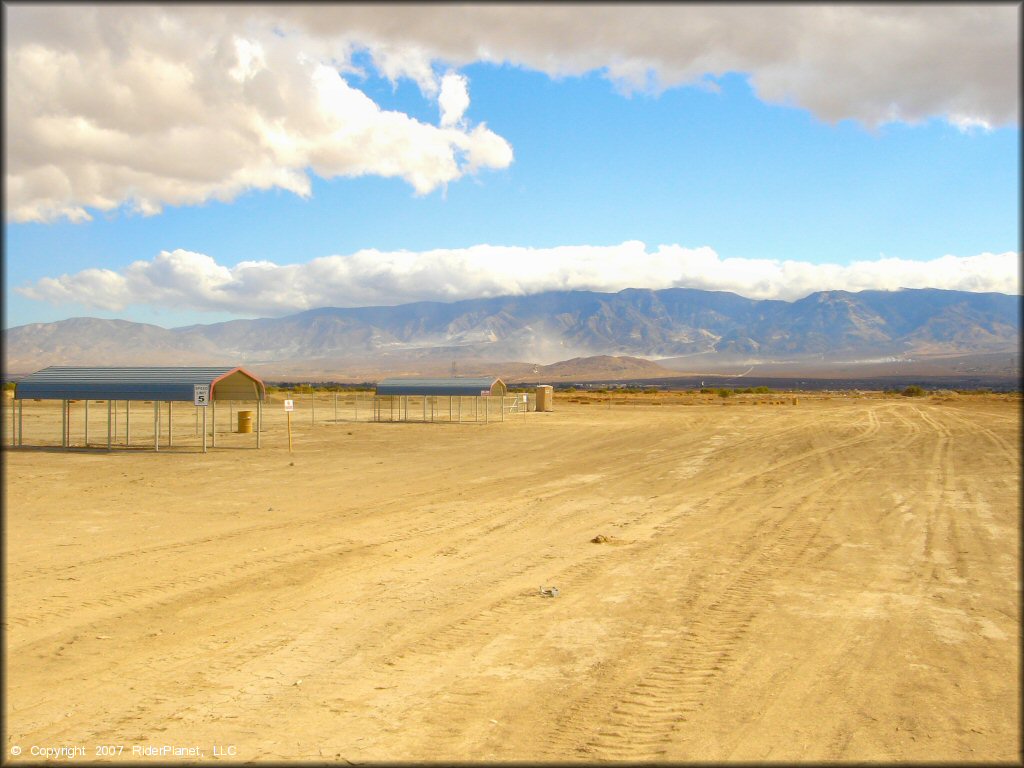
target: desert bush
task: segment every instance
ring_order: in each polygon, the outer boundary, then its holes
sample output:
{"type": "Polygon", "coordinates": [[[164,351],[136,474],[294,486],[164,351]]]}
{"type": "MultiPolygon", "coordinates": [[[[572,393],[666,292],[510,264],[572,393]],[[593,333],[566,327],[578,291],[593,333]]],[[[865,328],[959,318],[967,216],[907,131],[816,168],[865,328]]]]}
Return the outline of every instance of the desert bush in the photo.
{"type": "Polygon", "coordinates": [[[901,394],[906,397],[920,397],[925,395],[925,392],[923,388],[917,385],[910,385],[903,389],[901,394]]]}
{"type": "Polygon", "coordinates": [[[713,394],[714,390],[707,388],[702,387],[700,390],[701,395],[702,394],[713,394]]]}
{"type": "Polygon", "coordinates": [[[722,398],[726,398],[732,396],[733,393],[732,390],[725,388],[721,388],[717,390],[717,395],[722,398]]]}

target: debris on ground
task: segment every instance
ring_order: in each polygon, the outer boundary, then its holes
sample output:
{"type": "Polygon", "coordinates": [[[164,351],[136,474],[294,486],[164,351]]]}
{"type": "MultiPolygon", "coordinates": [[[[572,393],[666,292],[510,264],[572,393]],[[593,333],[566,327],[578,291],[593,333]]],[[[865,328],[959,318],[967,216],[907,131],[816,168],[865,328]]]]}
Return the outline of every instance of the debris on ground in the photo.
{"type": "Polygon", "coordinates": [[[542,584],[540,587],[540,595],[543,597],[557,597],[559,594],[559,589],[553,586],[546,589],[542,584]]]}

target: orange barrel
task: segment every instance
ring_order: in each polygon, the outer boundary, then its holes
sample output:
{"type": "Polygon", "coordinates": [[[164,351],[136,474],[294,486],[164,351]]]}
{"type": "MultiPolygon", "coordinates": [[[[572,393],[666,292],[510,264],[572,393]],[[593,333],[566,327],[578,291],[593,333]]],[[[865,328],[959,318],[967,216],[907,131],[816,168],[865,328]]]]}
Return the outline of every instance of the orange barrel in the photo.
{"type": "Polygon", "coordinates": [[[253,411],[246,410],[238,411],[238,433],[253,433],[253,411]]]}

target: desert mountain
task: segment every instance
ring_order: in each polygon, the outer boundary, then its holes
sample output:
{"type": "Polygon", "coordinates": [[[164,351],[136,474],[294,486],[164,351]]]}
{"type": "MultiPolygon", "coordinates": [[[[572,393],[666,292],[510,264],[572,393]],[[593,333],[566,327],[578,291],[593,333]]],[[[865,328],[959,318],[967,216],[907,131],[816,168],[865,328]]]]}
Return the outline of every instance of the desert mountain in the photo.
{"type": "Polygon", "coordinates": [[[169,329],[126,321],[76,318],[54,323],[19,326],[4,331],[6,373],[18,374],[49,365],[209,364],[230,361],[266,369],[329,368],[385,361],[392,370],[411,360],[436,367],[458,360],[528,361],[535,365],[595,356],[658,358],[717,355],[760,360],[776,360],[812,355],[836,358],[921,353],[956,353],[1016,350],[1020,335],[1020,296],[926,289],[891,291],[821,291],[794,302],[748,299],[732,293],[689,289],[644,290],[628,289],[614,294],[580,291],[468,300],[450,303],[422,302],[390,307],[320,308],[284,317],[234,321],[169,329]]]}

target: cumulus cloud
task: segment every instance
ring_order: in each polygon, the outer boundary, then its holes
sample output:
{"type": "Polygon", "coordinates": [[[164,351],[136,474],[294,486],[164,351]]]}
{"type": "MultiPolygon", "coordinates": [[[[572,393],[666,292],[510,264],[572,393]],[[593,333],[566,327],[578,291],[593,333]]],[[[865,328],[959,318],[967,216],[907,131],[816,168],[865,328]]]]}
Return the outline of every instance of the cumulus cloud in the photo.
{"type": "Polygon", "coordinates": [[[689,248],[665,244],[652,249],[637,240],[611,246],[566,246],[547,248],[481,245],[460,249],[415,252],[362,250],[350,255],[331,255],[296,265],[280,265],[267,261],[244,261],[232,267],[220,265],[209,255],[182,250],[164,251],[151,260],[138,260],[119,272],[97,268],[46,279],[15,290],[28,298],[59,304],[76,303],[113,312],[131,305],[184,308],[252,315],[279,315],[324,306],[392,305],[422,300],[452,301],[469,298],[529,294],[553,290],[590,290],[612,292],[627,288],[660,289],[678,287],[731,291],[751,298],[796,300],[816,291],[916,288],[924,287],[1019,294],[1019,253],[947,255],[924,262],[891,258],[840,265],[764,259],[722,258],[710,247],[689,248]]]}
{"type": "Polygon", "coordinates": [[[7,131],[6,215],[13,221],[89,220],[91,210],[108,211],[127,205],[147,214],[164,206],[230,199],[247,190],[277,188],[308,196],[311,173],[326,177],[371,174],[404,178],[421,194],[481,168],[504,168],[512,161],[512,147],[484,125],[466,126],[467,78],[451,70],[476,61],[509,64],[563,77],[601,71],[623,91],[657,90],[684,85],[714,86],[714,78],[730,72],[746,73],[760,99],[805,108],[826,121],[853,119],[871,127],[893,121],[915,123],[938,116],[965,130],[1015,124],[1019,107],[1019,7],[1012,4],[914,5],[877,4],[715,5],[447,5],[328,4],[18,5],[6,8],[5,68],[7,131]],[[441,122],[436,127],[378,107],[342,77],[358,74],[352,56],[363,51],[386,78],[414,80],[426,98],[437,99],[441,122]]]}
{"type": "Polygon", "coordinates": [[[600,70],[625,91],[658,89],[705,82],[728,72],[747,73],[758,95],[768,102],[806,107],[824,120],[854,119],[873,126],[892,121],[916,122],[939,116],[996,126],[1016,122],[1019,102],[1019,8],[1012,4],[916,5],[912,4],[668,5],[597,4],[539,5],[480,4],[456,7],[426,4],[401,8],[401,13],[366,5],[301,6],[263,10],[320,36],[349,35],[407,52],[403,59],[391,62],[391,72],[413,77],[422,64],[413,53],[459,65],[477,61],[514,64],[562,78],[600,70]]]}
{"type": "Polygon", "coordinates": [[[420,195],[482,168],[505,168],[512,162],[512,147],[483,124],[470,128],[463,118],[469,103],[467,78],[451,73],[425,92],[435,98],[440,88],[441,125],[432,125],[381,107],[347,80],[355,41],[317,39],[299,30],[283,31],[269,21],[235,19],[231,10],[196,15],[158,7],[20,6],[9,9],[6,54],[7,173],[5,181],[8,219],[15,221],[90,220],[92,210],[109,211],[126,206],[146,215],[159,212],[164,205],[196,204],[212,199],[228,201],[246,190],[280,188],[305,197],[311,193],[310,172],[324,178],[370,174],[404,179],[420,195]]]}

